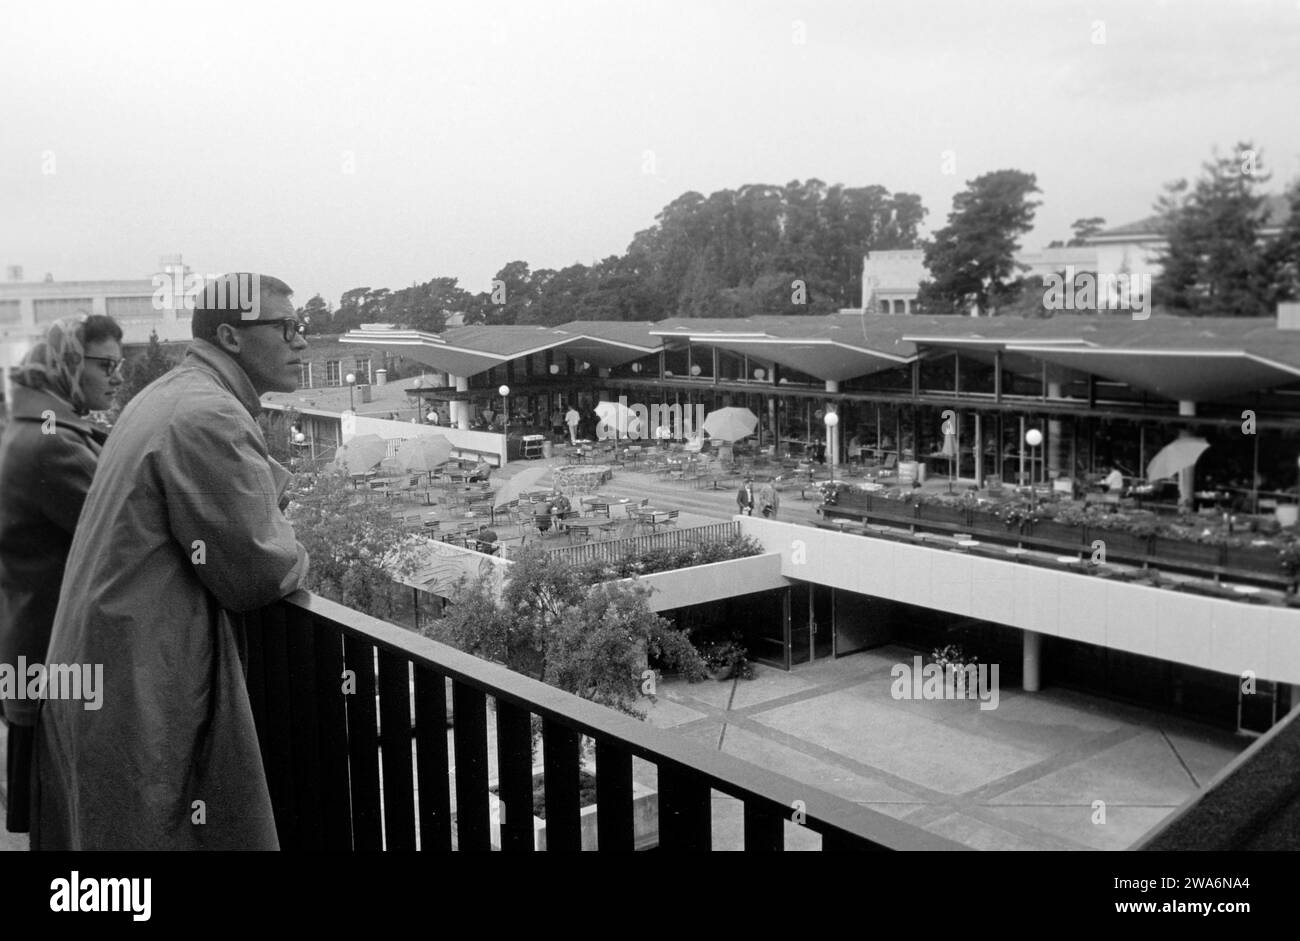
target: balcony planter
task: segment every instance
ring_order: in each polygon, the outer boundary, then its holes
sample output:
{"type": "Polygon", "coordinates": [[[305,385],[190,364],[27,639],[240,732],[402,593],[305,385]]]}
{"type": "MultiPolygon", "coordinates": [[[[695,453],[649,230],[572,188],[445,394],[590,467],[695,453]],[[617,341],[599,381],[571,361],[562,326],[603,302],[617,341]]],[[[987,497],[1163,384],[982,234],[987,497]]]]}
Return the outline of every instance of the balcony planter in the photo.
{"type": "Polygon", "coordinates": [[[1212,568],[1220,564],[1221,546],[1164,537],[1157,537],[1154,541],[1151,563],[1158,566],[1163,562],[1212,568]]]}
{"type": "Polygon", "coordinates": [[[1059,523],[1049,520],[1040,520],[1033,523],[1029,535],[1035,539],[1050,540],[1062,543],[1083,545],[1083,527],[1059,523]]]}
{"type": "Polygon", "coordinates": [[[1257,572],[1263,575],[1272,575],[1279,572],[1279,549],[1274,546],[1231,546],[1226,549],[1225,567],[1245,571],[1257,572]]]}
{"type": "Polygon", "coordinates": [[[964,508],[939,504],[918,506],[918,518],[924,521],[954,525],[965,526],[969,524],[967,513],[964,508]]]}
{"type": "Polygon", "coordinates": [[[1108,558],[1112,557],[1135,560],[1145,563],[1150,553],[1150,537],[1119,530],[1109,530],[1096,527],[1088,527],[1085,534],[1086,543],[1090,546],[1094,541],[1101,540],[1105,545],[1105,550],[1108,558]]]}
{"type": "Polygon", "coordinates": [[[915,522],[915,515],[912,509],[896,503],[885,510],[883,502],[864,516],[868,521],[880,524],[902,528],[911,528],[915,522]]]}

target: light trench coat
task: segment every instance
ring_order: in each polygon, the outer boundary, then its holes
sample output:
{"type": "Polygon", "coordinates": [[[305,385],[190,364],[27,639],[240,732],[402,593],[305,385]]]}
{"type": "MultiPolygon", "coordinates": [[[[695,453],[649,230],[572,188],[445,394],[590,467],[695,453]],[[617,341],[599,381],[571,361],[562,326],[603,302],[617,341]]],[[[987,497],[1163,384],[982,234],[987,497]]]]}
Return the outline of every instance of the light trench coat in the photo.
{"type": "Polygon", "coordinates": [[[265,606],[301,587],[308,559],[281,510],[289,474],[271,458],[254,416],[261,410],[254,388],[236,362],[205,341],[195,341],[182,364],[146,388],[126,407],[104,450],[73,540],[49,647],[49,662],[103,664],[102,705],[97,711],[71,700],[46,700],[37,723],[35,758],[37,776],[32,841],[33,849],[277,849],[278,838],[246,685],[241,613],[265,606]]]}

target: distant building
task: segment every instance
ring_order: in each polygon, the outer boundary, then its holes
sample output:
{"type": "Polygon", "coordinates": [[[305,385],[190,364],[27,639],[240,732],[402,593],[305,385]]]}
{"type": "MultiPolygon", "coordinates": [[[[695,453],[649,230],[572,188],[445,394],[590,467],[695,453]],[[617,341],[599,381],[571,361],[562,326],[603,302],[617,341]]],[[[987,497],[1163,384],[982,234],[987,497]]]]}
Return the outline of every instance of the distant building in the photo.
{"type": "MultiPolygon", "coordinates": [[[[1148,275],[1153,279],[1161,273],[1159,257],[1169,246],[1159,231],[1159,217],[1153,216],[1143,220],[1107,229],[1085,240],[1088,247],[1096,251],[1098,270],[1103,272],[1148,275]]],[[[1272,239],[1280,233],[1290,213],[1290,201],[1285,195],[1274,195],[1265,198],[1260,211],[1261,239],[1272,239]]]]}
{"type": "MultiPolygon", "coordinates": [[[[1158,257],[1167,249],[1167,242],[1158,230],[1159,217],[1153,217],[1107,229],[1085,240],[1084,246],[1049,248],[1034,252],[1023,251],[1016,254],[1015,261],[1028,267],[1024,277],[1044,277],[1071,269],[1077,274],[1146,276],[1153,280],[1162,272],[1158,257]]],[[[922,250],[871,251],[864,257],[862,307],[856,310],[848,309],[844,313],[912,314],[921,283],[929,278],[922,250]]],[[[1261,239],[1268,240],[1279,235],[1290,213],[1290,200],[1282,194],[1266,197],[1260,211],[1261,239]]],[[[1117,306],[1122,300],[1112,288],[1107,306],[1117,306]]]]}

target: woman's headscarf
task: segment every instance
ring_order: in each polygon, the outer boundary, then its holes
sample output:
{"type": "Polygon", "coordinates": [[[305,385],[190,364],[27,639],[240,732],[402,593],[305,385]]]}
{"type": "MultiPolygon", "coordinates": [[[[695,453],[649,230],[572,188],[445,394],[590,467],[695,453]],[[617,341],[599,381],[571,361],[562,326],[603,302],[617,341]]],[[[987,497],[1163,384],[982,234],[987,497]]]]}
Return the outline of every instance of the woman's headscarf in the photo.
{"type": "Polygon", "coordinates": [[[52,322],[44,335],[23,358],[13,377],[14,382],[30,389],[44,391],[69,403],[76,414],[82,415],[88,412],[80,386],[85,360],[82,326],[89,317],[85,314],[78,314],[52,322]]]}

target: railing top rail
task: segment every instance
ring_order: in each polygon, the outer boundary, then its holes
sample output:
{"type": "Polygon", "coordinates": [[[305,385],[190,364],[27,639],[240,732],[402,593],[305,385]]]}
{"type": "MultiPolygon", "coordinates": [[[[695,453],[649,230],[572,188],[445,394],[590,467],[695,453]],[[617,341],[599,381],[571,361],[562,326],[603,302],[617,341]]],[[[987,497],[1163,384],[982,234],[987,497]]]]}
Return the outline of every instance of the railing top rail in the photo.
{"type": "Polygon", "coordinates": [[[734,757],[709,750],[705,747],[544,683],[307,592],[298,591],[284,599],[284,603],[302,608],[313,616],[336,624],[345,634],[357,637],[491,696],[600,739],[615,739],[631,754],[659,765],[677,766],[704,776],[710,787],[736,797],[759,798],[778,814],[789,817],[795,800],[802,800],[808,828],[818,832],[835,831],[889,850],[962,850],[968,847],[734,757]]]}
{"type": "Polygon", "coordinates": [[[1133,849],[1138,851],[1276,849],[1295,849],[1298,837],[1294,827],[1300,802],[1295,783],[1300,769],[1300,714],[1293,713],[1273,727],[1226,766],[1202,790],[1188,799],[1181,807],[1150,831],[1133,849]]]}

